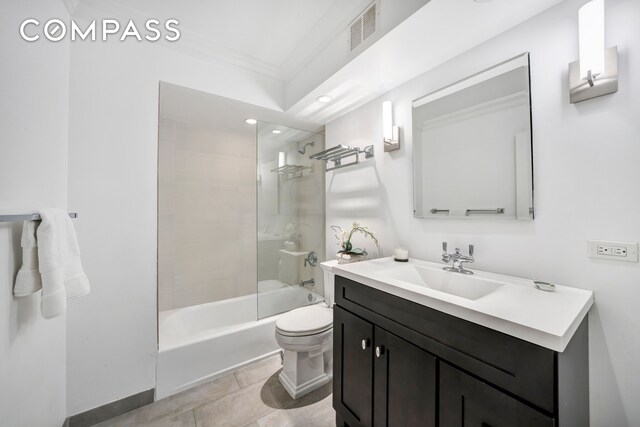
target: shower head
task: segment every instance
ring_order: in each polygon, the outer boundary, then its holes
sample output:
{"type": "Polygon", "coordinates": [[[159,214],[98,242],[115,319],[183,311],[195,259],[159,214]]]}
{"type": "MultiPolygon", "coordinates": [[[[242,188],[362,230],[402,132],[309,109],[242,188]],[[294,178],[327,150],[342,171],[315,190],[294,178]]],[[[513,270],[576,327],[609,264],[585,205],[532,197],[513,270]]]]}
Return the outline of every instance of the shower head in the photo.
{"type": "Polygon", "coordinates": [[[306,147],[310,145],[310,146],[314,146],[314,141],[313,141],[306,143],[301,149],[299,146],[298,151],[301,154],[305,154],[306,150],[306,147]]]}

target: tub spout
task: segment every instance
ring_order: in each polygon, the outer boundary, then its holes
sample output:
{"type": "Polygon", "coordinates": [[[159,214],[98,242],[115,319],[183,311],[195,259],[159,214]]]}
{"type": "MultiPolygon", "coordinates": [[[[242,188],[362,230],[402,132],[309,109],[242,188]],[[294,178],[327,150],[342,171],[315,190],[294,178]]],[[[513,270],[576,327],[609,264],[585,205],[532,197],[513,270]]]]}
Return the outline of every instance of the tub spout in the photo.
{"type": "Polygon", "coordinates": [[[315,285],[315,281],[312,277],[311,279],[304,281],[300,281],[299,284],[300,287],[303,287],[307,285],[313,286],[315,285]]]}

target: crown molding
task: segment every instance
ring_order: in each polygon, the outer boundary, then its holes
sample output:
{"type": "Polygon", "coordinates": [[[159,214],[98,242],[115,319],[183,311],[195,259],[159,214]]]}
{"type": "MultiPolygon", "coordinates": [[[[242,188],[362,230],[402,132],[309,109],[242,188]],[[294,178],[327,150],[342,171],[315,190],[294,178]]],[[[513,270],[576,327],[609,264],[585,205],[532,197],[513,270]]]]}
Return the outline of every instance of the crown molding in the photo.
{"type": "MultiPolygon", "coordinates": [[[[180,28],[181,34],[180,40],[175,42],[159,41],[157,45],[222,66],[247,72],[263,79],[268,79],[280,84],[284,84],[282,69],[277,65],[252,56],[184,28],[180,28]]],[[[120,18],[122,20],[129,20],[142,21],[149,19],[147,15],[127,5],[111,0],[63,0],[66,7],[72,17],[86,23],[98,17],[120,18]]]]}
{"type": "Polygon", "coordinates": [[[216,64],[237,69],[254,74],[262,78],[266,78],[281,84],[284,84],[283,74],[281,68],[275,64],[262,60],[229,47],[221,43],[217,42],[186,29],[181,29],[181,37],[179,41],[175,42],[168,42],[164,41],[159,44],[164,47],[172,49],[182,53],[203,59],[216,64]]]}
{"type": "MultiPolygon", "coordinates": [[[[374,0],[361,0],[355,4],[348,2],[338,0],[331,7],[301,40],[299,44],[285,60],[281,66],[283,76],[284,84],[288,83],[305,68],[331,43],[339,37],[344,31],[346,35],[348,24],[374,0]],[[328,26],[332,27],[328,34],[316,41],[314,35],[318,33],[318,30],[328,26]]],[[[345,38],[345,52],[347,48],[347,41],[345,38]]]]}

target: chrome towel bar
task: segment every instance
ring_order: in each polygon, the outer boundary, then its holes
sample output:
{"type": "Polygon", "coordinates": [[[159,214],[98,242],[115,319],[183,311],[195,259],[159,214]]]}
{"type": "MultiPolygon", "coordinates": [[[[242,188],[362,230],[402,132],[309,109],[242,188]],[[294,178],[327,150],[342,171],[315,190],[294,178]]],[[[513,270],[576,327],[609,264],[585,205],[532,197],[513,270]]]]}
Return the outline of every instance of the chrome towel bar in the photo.
{"type": "Polygon", "coordinates": [[[497,208],[495,209],[467,209],[465,213],[465,216],[469,216],[471,214],[504,214],[505,210],[504,208],[497,208]]]}
{"type": "Polygon", "coordinates": [[[310,159],[322,160],[325,161],[325,172],[360,163],[360,154],[365,154],[365,159],[374,158],[374,145],[365,146],[364,150],[356,147],[341,145],[336,146],[315,154],[309,156],[310,159]],[[346,164],[342,164],[342,159],[346,158],[354,156],[354,160],[346,164]],[[333,167],[329,167],[330,160],[334,163],[333,167]]]}
{"type": "Polygon", "coordinates": [[[293,178],[299,178],[303,176],[305,171],[309,170],[310,172],[313,168],[311,166],[303,165],[291,165],[287,164],[270,170],[272,172],[279,173],[277,174],[283,176],[288,179],[293,178]]]}
{"type": "MultiPolygon", "coordinates": [[[[0,223],[5,222],[13,222],[30,221],[28,220],[35,221],[41,221],[42,219],[38,213],[31,213],[29,214],[24,214],[4,215],[0,215],[0,223]]],[[[75,213],[69,213],[69,218],[77,218],[79,214],[75,213]]]]}

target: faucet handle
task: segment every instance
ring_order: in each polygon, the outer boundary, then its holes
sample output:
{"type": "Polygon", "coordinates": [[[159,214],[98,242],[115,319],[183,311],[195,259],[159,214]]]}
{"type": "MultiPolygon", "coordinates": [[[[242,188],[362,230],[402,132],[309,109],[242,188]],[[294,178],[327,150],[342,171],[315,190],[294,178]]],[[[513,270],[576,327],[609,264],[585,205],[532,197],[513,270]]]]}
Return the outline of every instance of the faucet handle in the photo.
{"type": "Polygon", "coordinates": [[[474,246],[473,244],[469,244],[469,256],[472,257],[473,257],[474,253],[474,246]]]}
{"type": "Polygon", "coordinates": [[[447,242],[445,241],[446,242],[442,242],[442,246],[443,252],[445,252],[446,254],[447,250],[447,242]]]}
{"type": "Polygon", "coordinates": [[[317,265],[318,259],[316,254],[314,251],[310,251],[307,256],[304,260],[304,267],[306,267],[308,262],[311,266],[311,267],[315,267],[317,265]]]}

